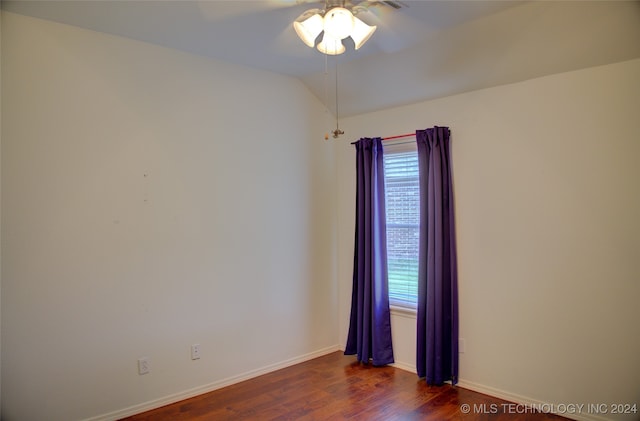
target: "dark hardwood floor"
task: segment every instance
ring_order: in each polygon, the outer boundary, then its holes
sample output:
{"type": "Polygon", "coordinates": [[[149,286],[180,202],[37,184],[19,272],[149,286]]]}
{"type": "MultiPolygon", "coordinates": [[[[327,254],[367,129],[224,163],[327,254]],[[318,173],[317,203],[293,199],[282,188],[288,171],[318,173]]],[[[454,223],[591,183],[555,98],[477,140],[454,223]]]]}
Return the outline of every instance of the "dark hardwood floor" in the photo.
{"type": "Polygon", "coordinates": [[[126,418],[130,421],[145,420],[310,420],[337,420],[344,419],[367,420],[542,420],[567,420],[559,416],[523,411],[524,407],[462,388],[448,385],[440,386],[428,386],[413,373],[391,367],[373,367],[357,363],[354,356],[344,356],[340,351],[331,354],[154,410],[126,418]]]}

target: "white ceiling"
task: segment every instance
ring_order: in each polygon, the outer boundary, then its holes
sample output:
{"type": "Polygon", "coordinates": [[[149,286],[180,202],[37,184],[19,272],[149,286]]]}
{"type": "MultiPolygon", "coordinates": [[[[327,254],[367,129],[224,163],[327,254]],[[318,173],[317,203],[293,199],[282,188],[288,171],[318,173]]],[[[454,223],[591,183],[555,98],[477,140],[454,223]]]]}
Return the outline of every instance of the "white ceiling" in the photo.
{"type": "Polygon", "coordinates": [[[458,1],[401,1],[409,7],[396,10],[385,5],[376,5],[358,17],[379,27],[372,37],[358,52],[347,45],[348,52],[338,57],[327,57],[303,44],[297,37],[290,23],[304,11],[324,4],[297,0],[229,1],[92,1],[21,0],[2,2],[2,9],[174,48],[200,55],[297,77],[322,101],[335,112],[335,69],[338,68],[340,116],[346,116],[541,76],[640,57],[640,1],[458,1]],[[325,65],[330,70],[325,77],[325,65]]]}

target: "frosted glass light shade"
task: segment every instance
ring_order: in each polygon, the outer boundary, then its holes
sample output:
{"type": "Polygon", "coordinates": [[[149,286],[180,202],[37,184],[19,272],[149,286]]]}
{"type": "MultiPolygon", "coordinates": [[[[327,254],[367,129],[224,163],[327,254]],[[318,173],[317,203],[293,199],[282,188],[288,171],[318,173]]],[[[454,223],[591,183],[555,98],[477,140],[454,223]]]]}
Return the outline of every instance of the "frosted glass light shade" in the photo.
{"type": "Polygon", "coordinates": [[[344,53],[346,49],[342,43],[340,39],[335,39],[328,36],[325,31],[322,41],[318,44],[317,49],[321,52],[328,55],[338,55],[344,53]]]}
{"type": "Polygon", "coordinates": [[[315,44],[315,40],[323,29],[323,18],[318,14],[313,14],[312,16],[305,20],[301,22],[296,22],[292,23],[297,34],[304,43],[310,47],[313,48],[315,44]]]}
{"type": "Polygon", "coordinates": [[[350,11],[342,7],[336,7],[331,9],[325,14],[324,21],[324,29],[325,33],[334,39],[341,40],[349,36],[354,28],[354,16],[350,11]]]}
{"type": "MultiPolygon", "coordinates": [[[[318,50],[325,54],[334,55],[345,53],[345,48],[341,41],[347,37],[351,36],[354,42],[355,49],[358,49],[370,38],[377,28],[376,26],[369,26],[361,20],[354,16],[353,12],[343,7],[333,7],[327,11],[316,9],[308,10],[301,15],[293,22],[293,26],[300,39],[308,46],[313,48],[319,35],[324,32],[322,40],[317,46],[318,50]]],[[[360,7],[358,11],[364,8],[360,7]]]]}
{"type": "Polygon", "coordinates": [[[353,29],[350,35],[354,42],[355,46],[355,50],[358,50],[373,34],[377,28],[377,26],[370,26],[366,24],[362,21],[356,17],[354,17],[354,24],[353,29]]]}

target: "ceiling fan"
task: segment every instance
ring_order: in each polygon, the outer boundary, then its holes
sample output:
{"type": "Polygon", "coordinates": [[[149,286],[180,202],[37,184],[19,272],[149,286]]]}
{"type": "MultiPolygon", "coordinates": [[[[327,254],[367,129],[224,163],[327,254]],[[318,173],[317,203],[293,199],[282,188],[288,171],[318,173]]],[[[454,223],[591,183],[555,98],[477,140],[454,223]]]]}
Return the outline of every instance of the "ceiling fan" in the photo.
{"type": "MultiPolygon", "coordinates": [[[[321,52],[328,55],[338,55],[343,53],[347,50],[341,41],[350,37],[354,44],[355,50],[359,49],[373,34],[377,30],[377,25],[368,25],[356,15],[365,15],[371,7],[378,6],[390,7],[396,10],[408,6],[400,1],[382,1],[370,0],[362,1],[340,0],[325,0],[323,9],[316,8],[305,11],[293,22],[293,26],[299,38],[309,47],[315,47],[321,52]],[[321,33],[322,35],[320,42],[315,44],[321,33]]],[[[307,3],[302,0],[297,3],[307,3]]]]}

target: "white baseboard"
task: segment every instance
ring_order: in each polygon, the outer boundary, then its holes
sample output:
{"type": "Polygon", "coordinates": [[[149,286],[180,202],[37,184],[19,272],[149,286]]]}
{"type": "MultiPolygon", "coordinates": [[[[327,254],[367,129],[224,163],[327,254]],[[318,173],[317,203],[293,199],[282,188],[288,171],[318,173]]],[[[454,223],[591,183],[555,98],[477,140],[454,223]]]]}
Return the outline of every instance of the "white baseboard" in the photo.
{"type": "MultiPolygon", "coordinates": [[[[410,364],[397,361],[391,364],[390,365],[390,366],[404,370],[412,373],[417,374],[417,370],[415,366],[410,364]]],[[[344,345],[339,345],[339,350],[343,352],[345,351],[345,349],[344,345]]]]}
{"type": "Polygon", "coordinates": [[[404,370],[417,375],[417,370],[415,366],[410,364],[408,364],[401,362],[396,362],[392,364],[389,364],[393,367],[404,370]]]}
{"type": "MultiPolygon", "coordinates": [[[[516,394],[480,384],[468,381],[460,378],[456,386],[487,395],[532,408],[555,408],[558,406],[549,403],[516,394]]],[[[584,412],[572,414],[564,412],[566,413],[555,413],[558,415],[577,421],[610,421],[610,418],[604,418],[600,416],[584,412]]]]}
{"type": "Polygon", "coordinates": [[[144,412],[187,399],[206,393],[265,374],[319,357],[340,350],[340,345],[334,345],[309,353],[244,373],[174,394],[119,410],[86,419],[83,421],[112,421],[144,412]]]}

